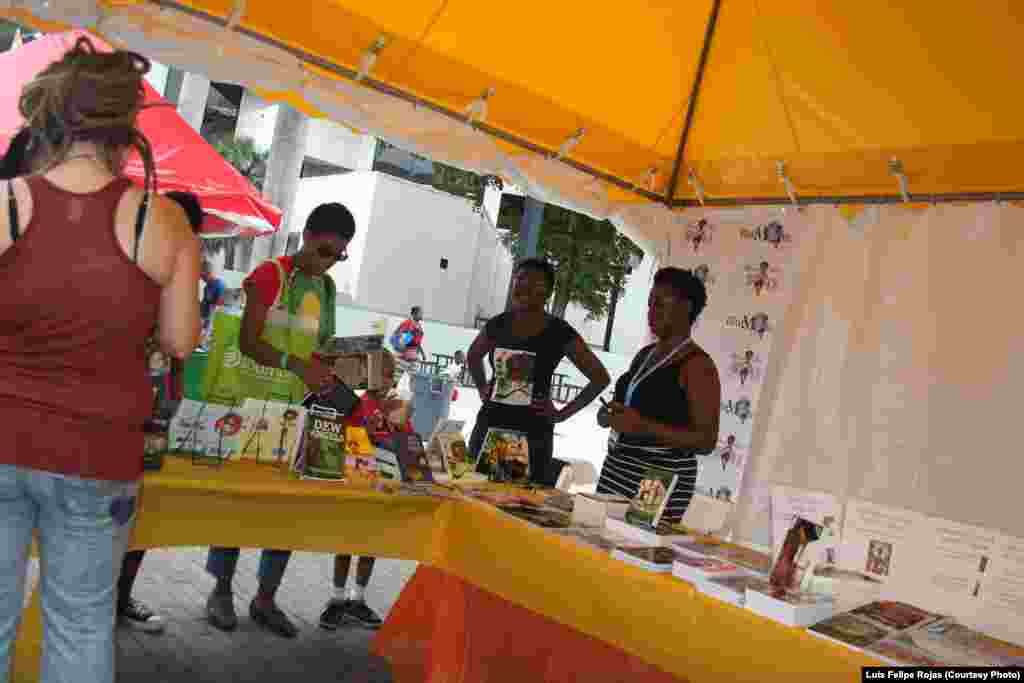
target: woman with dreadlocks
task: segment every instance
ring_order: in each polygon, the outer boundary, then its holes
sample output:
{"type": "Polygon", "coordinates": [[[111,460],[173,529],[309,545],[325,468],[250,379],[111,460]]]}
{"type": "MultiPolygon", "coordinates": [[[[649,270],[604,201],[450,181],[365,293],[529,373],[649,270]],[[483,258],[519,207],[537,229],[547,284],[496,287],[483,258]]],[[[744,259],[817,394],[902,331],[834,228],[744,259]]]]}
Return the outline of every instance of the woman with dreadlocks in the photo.
{"type": "Polygon", "coordinates": [[[27,558],[33,532],[38,531],[44,637],[40,680],[109,683],[114,680],[115,584],[134,518],[144,447],[143,425],[153,404],[145,357],[147,336],[158,326],[160,346],[170,355],[182,359],[195,348],[199,332],[198,297],[199,246],[181,207],[153,193],[154,167],[149,144],[135,126],[143,101],[143,78],[150,65],[144,57],[125,51],[99,52],[85,37],[24,87],[18,106],[25,124],[2,166],[14,179],[0,181],[0,285],[6,293],[0,302],[0,421],[8,434],[4,449],[0,449],[0,681],[6,681],[13,641],[22,607],[27,558]],[[146,168],[146,188],[135,188],[122,174],[124,162],[134,148],[146,168]]]}

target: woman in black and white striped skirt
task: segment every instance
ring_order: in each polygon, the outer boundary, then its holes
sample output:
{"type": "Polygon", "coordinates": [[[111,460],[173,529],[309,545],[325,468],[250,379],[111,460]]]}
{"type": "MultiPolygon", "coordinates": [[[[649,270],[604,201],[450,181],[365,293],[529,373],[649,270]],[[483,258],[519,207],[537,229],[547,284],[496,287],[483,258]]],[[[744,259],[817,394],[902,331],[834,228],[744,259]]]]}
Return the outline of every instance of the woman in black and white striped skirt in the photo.
{"type": "Polygon", "coordinates": [[[658,342],[642,349],[634,359],[629,369],[616,383],[614,401],[599,411],[598,422],[603,427],[612,427],[608,455],[602,468],[596,491],[634,497],[647,469],[652,466],[670,470],[680,476],[662,520],[674,524],[683,517],[693,493],[697,475],[697,454],[711,452],[717,445],[721,391],[718,372],[712,358],[691,339],[691,327],[707,303],[704,283],[690,271],[676,268],[662,268],[655,276],[648,302],[648,323],[658,342]]]}

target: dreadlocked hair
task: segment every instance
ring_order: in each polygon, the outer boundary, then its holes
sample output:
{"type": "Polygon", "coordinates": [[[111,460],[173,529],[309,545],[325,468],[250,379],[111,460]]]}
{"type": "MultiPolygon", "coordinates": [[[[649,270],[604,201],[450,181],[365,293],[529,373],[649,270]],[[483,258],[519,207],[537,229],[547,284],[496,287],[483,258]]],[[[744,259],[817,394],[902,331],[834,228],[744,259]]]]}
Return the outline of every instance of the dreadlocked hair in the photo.
{"type": "Polygon", "coordinates": [[[113,175],[120,175],[123,170],[125,148],[132,147],[140,154],[145,170],[146,192],[153,191],[156,177],[151,144],[136,127],[137,117],[143,106],[145,92],[143,79],[150,67],[149,59],[130,51],[99,52],[87,37],[80,37],[72,48],[59,60],[48,66],[23,88],[19,104],[19,110],[31,135],[26,155],[36,173],[45,173],[66,160],[74,142],[89,142],[97,145],[101,159],[113,175]]]}

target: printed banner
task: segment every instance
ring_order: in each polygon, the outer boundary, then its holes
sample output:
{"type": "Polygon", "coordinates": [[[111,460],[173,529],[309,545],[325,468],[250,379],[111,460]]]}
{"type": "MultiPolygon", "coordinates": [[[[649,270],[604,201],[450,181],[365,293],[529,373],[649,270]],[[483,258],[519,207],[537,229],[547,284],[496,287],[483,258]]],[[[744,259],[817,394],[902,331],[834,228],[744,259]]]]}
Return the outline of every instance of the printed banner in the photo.
{"type": "MultiPolygon", "coordinates": [[[[666,243],[661,261],[692,270],[704,282],[708,293],[708,304],[694,328],[693,337],[714,359],[721,379],[722,393],[719,446],[715,451],[700,458],[695,494],[726,503],[735,503],[750,456],[751,435],[759,413],[759,401],[769,359],[773,351],[775,334],[792,299],[791,284],[794,280],[796,238],[779,209],[723,212],[721,220],[711,217],[690,218],[682,234],[686,240],[675,239],[666,243]]],[[[695,499],[694,510],[711,508],[695,499]]],[[[686,521],[702,526],[691,514],[686,521]]]]}

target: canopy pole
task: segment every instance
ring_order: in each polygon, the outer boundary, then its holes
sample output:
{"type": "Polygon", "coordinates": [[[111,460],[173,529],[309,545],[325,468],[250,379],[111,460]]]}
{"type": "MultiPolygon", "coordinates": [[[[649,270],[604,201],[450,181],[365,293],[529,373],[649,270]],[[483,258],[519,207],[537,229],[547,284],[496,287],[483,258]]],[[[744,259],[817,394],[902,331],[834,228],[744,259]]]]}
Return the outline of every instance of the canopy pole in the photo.
{"type": "MultiPolygon", "coordinates": [[[[914,193],[911,203],[932,204],[962,202],[981,202],[1020,201],[1024,200],[1024,190],[1011,192],[974,192],[923,194],[914,193]]],[[[797,198],[797,206],[857,204],[880,205],[907,203],[902,195],[841,195],[839,196],[801,196],[797,198]]],[[[792,205],[788,196],[780,197],[748,197],[705,199],[703,206],[708,207],[777,206],[784,208],[792,205]]],[[[692,208],[702,206],[698,201],[689,199],[683,200],[676,199],[670,204],[671,208],[692,208]]]]}
{"type": "Polygon", "coordinates": [[[664,201],[669,207],[673,203],[675,191],[684,157],[685,151],[690,133],[700,91],[717,22],[720,6],[720,0],[713,0],[712,6],[705,33],[696,73],[693,81],[689,98],[686,115],[678,149],[671,176],[664,201]]]}

